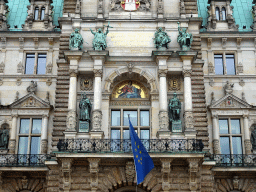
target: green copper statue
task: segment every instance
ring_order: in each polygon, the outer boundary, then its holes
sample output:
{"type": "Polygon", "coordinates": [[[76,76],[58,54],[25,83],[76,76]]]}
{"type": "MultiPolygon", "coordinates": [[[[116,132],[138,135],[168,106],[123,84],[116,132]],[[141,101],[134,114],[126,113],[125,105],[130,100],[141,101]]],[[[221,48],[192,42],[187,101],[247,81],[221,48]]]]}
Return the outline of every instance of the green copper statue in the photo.
{"type": "Polygon", "coordinates": [[[0,130],[0,149],[8,149],[9,134],[9,131],[6,129],[2,129],[4,130],[0,130]]]}
{"type": "Polygon", "coordinates": [[[179,23],[180,24],[178,21],[178,27],[179,35],[177,39],[177,41],[180,45],[181,49],[184,51],[190,50],[191,45],[193,40],[193,38],[192,34],[191,34],[187,32],[186,28],[182,28],[181,30],[179,23]]]}
{"type": "Polygon", "coordinates": [[[90,115],[92,106],[90,100],[87,98],[85,92],[82,96],[82,98],[79,104],[80,112],[80,116],[79,118],[80,120],[90,122],[91,120],[90,115]]]}
{"type": "Polygon", "coordinates": [[[169,115],[170,121],[175,121],[180,120],[181,104],[180,100],[177,97],[177,93],[174,93],[173,97],[170,101],[169,106],[169,115]]]}
{"type": "Polygon", "coordinates": [[[168,49],[168,43],[172,42],[171,41],[171,40],[166,32],[163,31],[162,27],[160,27],[155,33],[154,43],[157,49],[166,48],[168,49]]]}
{"type": "Polygon", "coordinates": [[[83,38],[81,34],[80,35],[79,30],[80,29],[76,28],[74,33],[73,31],[70,36],[69,43],[69,48],[70,50],[74,50],[78,48],[80,50],[82,50],[83,46],[83,38]]]}
{"type": "Polygon", "coordinates": [[[97,32],[93,32],[92,29],[90,29],[92,34],[94,35],[93,44],[92,42],[94,50],[105,50],[107,46],[106,39],[106,37],[109,32],[108,28],[112,28],[114,27],[110,27],[109,24],[109,22],[107,28],[107,29],[105,33],[104,33],[102,28],[99,28],[97,32]]]}
{"type": "Polygon", "coordinates": [[[251,140],[252,148],[255,152],[256,150],[256,126],[254,126],[254,130],[252,130],[251,135],[251,140]]]}

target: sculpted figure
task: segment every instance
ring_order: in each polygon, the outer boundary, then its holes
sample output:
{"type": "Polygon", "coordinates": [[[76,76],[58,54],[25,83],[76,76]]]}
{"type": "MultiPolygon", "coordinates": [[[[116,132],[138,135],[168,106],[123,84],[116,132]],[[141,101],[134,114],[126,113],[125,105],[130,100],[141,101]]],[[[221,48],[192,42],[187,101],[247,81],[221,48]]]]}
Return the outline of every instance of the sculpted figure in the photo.
{"type": "Polygon", "coordinates": [[[105,33],[103,32],[102,28],[99,28],[97,32],[93,32],[92,29],[90,29],[92,34],[94,35],[93,44],[92,42],[94,50],[105,50],[107,46],[106,39],[106,37],[109,32],[108,28],[113,28],[109,26],[109,25],[108,23],[107,29],[105,33]]]}
{"type": "Polygon", "coordinates": [[[118,98],[141,98],[141,89],[139,89],[135,87],[132,85],[132,81],[129,81],[127,86],[126,84],[122,89],[120,89],[118,93],[120,94],[118,98]]]}
{"type": "Polygon", "coordinates": [[[8,149],[9,134],[9,131],[6,129],[2,129],[4,130],[0,130],[0,149],[8,149]]]}
{"type": "Polygon", "coordinates": [[[27,87],[27,91],[30,93],[35,93],[37,88],[37,82],[31,81],[30,85],[31,86],[27,87]]]}
{"type": "Polygon", "coordinates": [[[170,121],[175,121],[180,120],[180,119],[181,103],[179,99],[177,97],[177,93],[174,93],[174,95],[172,99],[170,100],[169,107],[169,115],[170,121]]]}
{"type": "Polygon", "coordinates": [[[90,116],[92,106],[90,101],[86,96],[86,94],[84,94],[83,93],[82,98],[79,104],[80,112],[80,117],[79,119],[83,121],[88,121],[89,123],[91,119],[90,116]]]}
{"type": "Polygon", "coordinates": [[[251,134],[251,138],[252,148],[254,150],[256,150],[256,127],[254,127],[254,129],[251,134]]]}
{"type": "Polygon", "coordinates": [[[155,35],[154,42],[157,49],[164,47],[168,49],[168,43],[172,42],[171,41],[171,40],[166,32],[165,33],[161,27],[155,32],[155,35]]]}
{"type": "Polygon", "coordinates": [[[70,36],[69,43],[69,49],[71,50],[75,48],[79,48],[77,49],[82,50],[83,46],[83,38],[81,34],[80,35],[79,30],[80,29],[76,28],[74,33],[73,31],[70,36]]]}
{"type": "Polygon", "coordinates": [[[179,46],[183,49],[181,50],[189,50],[191,46],[193,39],[193,38],[192,34],[188,33],[186,29],[187,28],[183,28],[181,29],[178,21],[178,27],[179,35],[177,39],[177,42],[181,45],[179,46]]]}
{"type": "Polygon", "coordinates": [[[229,94],[233,92],[233,90],[234,84],[229,82],[230,81],[227,81],[224,87],[224,90],[225,94],[229,93],[229,94]]]}

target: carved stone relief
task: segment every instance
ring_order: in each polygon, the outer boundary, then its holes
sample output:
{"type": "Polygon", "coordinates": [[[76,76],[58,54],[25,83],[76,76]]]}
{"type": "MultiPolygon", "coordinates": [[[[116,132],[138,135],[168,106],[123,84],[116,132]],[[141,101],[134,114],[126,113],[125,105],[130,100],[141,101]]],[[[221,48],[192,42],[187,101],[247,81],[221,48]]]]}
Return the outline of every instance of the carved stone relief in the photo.
{"type": "Polygon", "coordinates": [[[102,121],[102,112],[98,110],[94,110],[96,111],[93,111],[92,118],[92,122],[93,126],[92,131],[101,131],[102,121]]]}
{"type": "Polygon", "coordinates": [[[19,62],[17,66],[17,73],[19,73],[23,74],[24,70],[24,68],[21,62],[19,62]]]}
{"type": "Polygon", "coordinates": [[[67,131],[75,131],[76,125],[76,111],[72,110],[74,111],[69,111],[68,113],[66,125],[67,125],[67,131]]]}
{"type": "Polygon", "coordinates": [[[208,65],[208,70],[209,74],[214,74],[214,66],[212,62],[209,62],[208,65]]]}
{"type": "Polygon", "coordinates": [[[0,67],[0,73],[4,73],[5,66],[4,62],[1,62],[0,67]]]}
{"type": "MultiPolygon", "coordinates": [[[[124,11],[122,7],[121,8],[121,3],[126,1],[124,0],[110,0],[110,10],[113,11],[124,11]]],[[[151,5],[151,0],[139,0],[140,5],[138,9],[136,10],[139,11],[150,11],[151,5]]]]}
{"type": "Polygon", "coordinates": [[[160,111],[159,114],[159,121],[160,131],[168,131],[169,129],[169,123],[168,112],[166,111],[160,111]]]}
{"type": "Polygon", "coordinates": [[[80,80],[80,90],[87,91],[92,91],[93,89],[93,78],[91,77],[81,77],[80,80]]]}
{"type": "Polygon", "coordinates": [[[125,174],[126,172],[126,178],[128,182],[133,182],[134,181],[135,173],[135,169],[134,162],[127,162],[126,165],[126,169],[125,174]]]}
{"type": "Polygon", "coordinates": [[[64,185],[63,187],[64,191],[69,191],[71,187],[71,173],[72,169],[71,168],[73,160],[74,159],[68,158],[63,158],[62,161],[62,168],[61,168],[63,176],[63,185],[64,185]]]}
{"type": "Polygon", "coordinates": [[[168,91],[180,91],[181,89],[181,78],[178,76],[171,76],[168,80],[168,86],[169,84],[168,89],[168,91]]]}
{"type": "Polygon", "coordinates": [[[52,70],[53,66],[51,62],[50,61],[46,67],[46,72],[47,74],[51,74],[52,72],[52,70]]]}
{"type": "Polygon", "coordinates": [[[224,179],[216,179],[217,192],[218,191],[230,191],[230,189],[233,189],[239,191],[254,191],[254,190],[256,187],[256,180],[254,179],[240,178],[237,176],[232,177],[234,178],[224,179]]]}

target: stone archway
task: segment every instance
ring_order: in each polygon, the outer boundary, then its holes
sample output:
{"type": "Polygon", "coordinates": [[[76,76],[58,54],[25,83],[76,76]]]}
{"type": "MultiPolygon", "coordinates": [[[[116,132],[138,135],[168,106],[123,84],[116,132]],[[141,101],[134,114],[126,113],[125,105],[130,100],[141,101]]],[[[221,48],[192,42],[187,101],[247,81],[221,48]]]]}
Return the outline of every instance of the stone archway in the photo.
{"type": "Polygon", "coordinates": [[[108,75],[106,79],[105,80],[104,88],[105,92],[111,92],[114,85],[115,81],[118,77],[123,76],[126,74],[131,74],[129,75],[135,74],[141,77],[146,80],[146,81],[149,86],[150,90],[150,92],[157,92],[157,86],[155,77],[150,73],[146,70],[136,67],[129,67],[129,65],[126,67],[122,67],[117,69],[108,75]]]}
{"type": "Polygon", "coordinates": [[[146,192],[146,191],[138,187],[137,188],[136,190],[136,186],[125,186],[127,187],[123,187],[116,190],[113,192],[146,192]]]}

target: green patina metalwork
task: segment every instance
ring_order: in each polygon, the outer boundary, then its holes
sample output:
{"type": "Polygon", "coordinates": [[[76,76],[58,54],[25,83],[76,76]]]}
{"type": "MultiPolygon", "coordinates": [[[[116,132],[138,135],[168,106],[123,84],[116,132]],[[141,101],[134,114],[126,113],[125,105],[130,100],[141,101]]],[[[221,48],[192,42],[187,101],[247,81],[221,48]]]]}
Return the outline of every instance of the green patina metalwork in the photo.
{"type": "MultiPolygon", "coordinates": [[[[231,5],[232,6],[234,7],[233,12],[233,16],[235,20],[236,24],[240,25],[239,26],[239,31],[246,32],[251,31],[253,30],[249,27],[253,24],[253,16],[252,9],[253,3],[252,5],[252,0],[232,0],[231,5]],[[243,26],[247,26],[246,27],[244,30],[243,26]]],[[[206,26],[207,24],[208,13],[207,6],[209,6],[209,4],[207,4],[207,0],[197,0],[198,4],[198,15],[203,18],[203,26],[206,26]]],[[[205,31],[207,29],[201,29],[201,31],[205,31]]]]}
{"type": "Polygon", "coordinates": [[[9,131],[6,129],[2,129],[4,130],[0,130],[0,149],[8,149],[9,134],[9,131]]]}
{"type": "Polygon", "coordinates": [[[173,97],[174,98],[170,99],[169,106],[169,117],[170,121],[175,121],[180,120],[181,104],[180,100],[177,97],[177,93],[174,93],[173,97]]]}
{"type": "Polygon", "coordinates": [[[72,50],[79,48],[77,49],[82,50],[83,46],[83,38],[81,34],[80,35],[79,30],[80,29],[76,28],[74,33],[73,31],[70,36],[69,43],[69,49],[72,50]]]}
{"type": "Polygon", "coordinates": [[[112,28],[114,27],[110,27],[109,24],[110,23],[108,23],[106,32],[104,33],[102,28],[99,28],[97,32],[93,32],[93,31],[90,27],[91,32],[94,36],[93,43],[92,42],[94,50],[105,50],[107,46],[106,39],[106,37],[109,32],[108,28],[112,28]]]}
{"type": "Polygon", "coordinates": [[[252,149],[255,150],[256,150],[256,126],[254,126],[254,129],[251,134],[251,139],[252,149]]]}
{"type": "Polygon", "coordinates": [[[181,49],[184,51],[190,50],[191,45],[193,40],[193,38],[192,34],[188,33],[186,28],[180,28],[180,27],[179,23],[180,24],[178,21],[178,28],[179,34],[177,40],[177,41],[180,45],[181,49]]]}
{"type": "Polygon", "coordinates": [[[80,111],[80,115],[79,120],[86,121],[90,122],[91,120],[90,116],[92,105],[89,99],[87,98],[85,92],[82,96],[82,98],[79,104],[80,111]]]}
{"type": "Polygon", "coordinates": [[[157,49],[166,48],[168,49],[168,43],[172,42],[171,41],[171,40],[166,32],[163,31],[162,27],[160,27],[155,33],[154,43],[157,49]]]}
{"type": "MultiPolygon", "coordinates": [[[[27,6],[30,5],[29,0],[8,0],[8,2],[7,4],[9,8],[9,12],[7,16],[7,22],[10,27],[9,30],[14,31],[20,31],[22,30],[22,26],[25,22],[27,15],[28,15],[27,10],[27,6]]],[[[62,15],[63,5],[63,0],[53,0],[53,3],[51,4],[53,7],[53,25],[58,26],[59,26],[58,22],[58,18],[63,16],[62,15]]]]}

